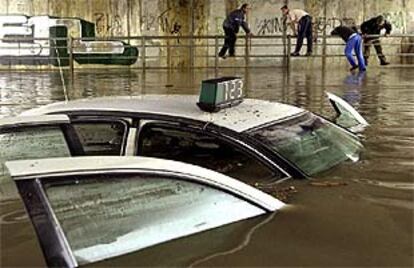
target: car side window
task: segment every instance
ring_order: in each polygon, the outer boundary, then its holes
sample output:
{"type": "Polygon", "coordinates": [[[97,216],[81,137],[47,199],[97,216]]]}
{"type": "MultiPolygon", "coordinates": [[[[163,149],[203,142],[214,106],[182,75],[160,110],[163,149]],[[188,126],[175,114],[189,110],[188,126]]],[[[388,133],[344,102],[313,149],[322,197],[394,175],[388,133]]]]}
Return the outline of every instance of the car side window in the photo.
{"type": "Polygon", "coordinates": [[[201,166],[231,176],[247,183],[252,184],[259,182],[273,182],[273,181],[287,176],[282,173],[274,172],[255,158],[231,144],[213,136],[202,133],[175,129],[168,127],[158,126],[146,124],[139,135],[138,150],[138,155],[161,158],[185,162],[201,166]]]}
{"type": "Polygon", "coordinates": [[[60,178],[50,179],[44,183],[44,188],[54,214],[67,240],[73,254],[79,265],[85,264],[124,254],[174,239],[213,228],[243,219],[263,214],[264,210],[226,192],[195,182],[182,179],[171,175],[137,174],[106,174],[104,175],[74,176],[64,179],[60,178]]]}
{"type": "Polygon", "coordinates": [[[61,128],[57,126],[45,126],[43,127],[30,127],[0,131],[0,174],[2,174],[4,170],[4,163],[10,160],[33,159],[59,157],[66,157],[71,156],[71,154],[61,128]]]}
{"type": "Polygon", "coordinates": [[[83,148],[85,155],[93,156],[94,155],[122,155],[126,136],[127,132],[127,126],[124,122],[118,121],[113,122],[99,121],[87,121],[83,122],[76,122],[72,123],[72,125],[79,138],[81,144],[83,148]]]}

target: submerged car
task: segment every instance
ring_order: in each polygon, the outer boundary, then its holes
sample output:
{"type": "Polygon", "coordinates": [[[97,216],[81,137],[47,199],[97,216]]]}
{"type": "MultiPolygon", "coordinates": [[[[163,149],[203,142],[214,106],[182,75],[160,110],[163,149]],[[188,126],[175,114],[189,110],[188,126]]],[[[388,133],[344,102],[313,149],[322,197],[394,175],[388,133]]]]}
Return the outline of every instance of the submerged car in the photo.
{"type": "Polygon", "coordinates": [[[7,171],[0,173],[1,239],[1,255],[2,265],[9,267],[22,266],[33,266],[74,267],[99,261],[133,252],[165,242],[278,210],[283,207],[284,203],[273,197],[237,180],[216,172],[192,165],[174,161],[143,157],[123,157],[106,156],[102,157],[79,157],[10,161],[6,163],[7,171]],[[7,218],[13,218],[8,212],[16,214],[13,221],[7,218]],[[15,255],[21,255],[23,250],[24,258],[15,255]]]}
{"type": "MultiPolygon", "coordinates": [[[[255,179],[255,183],[269,183],[293,177],[304,178],[326,170],[348,159],[356,162],[363,147],[357,135],[352,130],[368,124],[350,105],[338,97],[329,93],[328,95],[341,120],[347,123],[350,130],[313,113],[297,107],[281,103],[254,99],[245,99],[237,106],[211,113],[200,110],[197,106],[198,97],[194,95],[148,95],[136,97],[115,97],[77,100],[52,104],[28,111],[18,118],[0,120],[0,146],[9,148],[7,152],[11,154],[16,152],[47,157],[63,156],[108,155],[149,156],[187,162],[208,168],[248,182],[255,179]]],[[[7,158],[4,152],[0,152],[0,157],[7,158]]]]}

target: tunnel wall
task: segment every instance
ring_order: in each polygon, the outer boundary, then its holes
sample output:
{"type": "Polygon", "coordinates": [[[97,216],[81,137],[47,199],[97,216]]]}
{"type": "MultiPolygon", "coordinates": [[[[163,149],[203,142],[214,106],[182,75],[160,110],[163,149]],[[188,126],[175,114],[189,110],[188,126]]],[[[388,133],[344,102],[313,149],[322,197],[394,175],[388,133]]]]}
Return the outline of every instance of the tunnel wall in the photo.
{"type": "MultiPolygon", "coordinates": [[[[248,21],[253,33],[259,36],[284,34],[280,8],[285,2],[291,8],[303,8],[313,16],[314,32],[318,37],[315,47],[316,53],[322,53],[322,36],[329,33],[337,25],[360,25],[365,19],[382,14],[393,24],[393,34],[414,33],[414,0],[250,0],[243,1],[231,0],[69,0],[1,0],[0,11],[0,37],[15,36],[29,37],[34,35],[46,38],[63,33],[58,28],[66,27],[71,37],[90,37],[107,38],[98,43],[86,42],[79,42],[73,54],[75,62],[79,67],[87,65],[140,66],[139,53],[141,49],[140,36],[155,36],[172,35],[178,37],[174,40],[153,39],[146,41],[146,56],[151,57],[145,66],[161,66],[184,67],[189,65],[200,66],[210,65],[213,59],[208,60],[203,56],[215,54],[214,42],[200,39],[193,41],[195,45],[204,46],[208,44],[209,48],[176,48],[177,45],[192,45],[189,40],[179,38],[184,35],[215,35],[223,33],[221,25],[228,11],[244,2],[251,3],[252,9],[248,16],[248,21]],[[88,55],[98,56],[99,60],[88,60],[88,55]],[[46,27],[57,27],[52,32],[46,27]],[[162,48],[152,46],[162,45],[162,48]]],[[[0,50],[0,64],[11,66],[16,64],[23,65],[41,65],[48,62],[47,57],[60,55],[66,51],[48,49],[49,42],[43,41],[31,45],[25,44],[27,48],[18,52],[0,50]],[[41,59],[32,60],[31,56],[37,56],[41,59]]],[[[261,40],[260,43],[270,45],[252,49],[252,53],[261,54],[284,54],[281,46],[273,47],[271,41],[261,40]]],[[[388,53],[410,51],[411,47],[401,45],[388,48],[388,53]]],[[[342,53],[343,47],[328,47],[328,52],[342,53]]],[[[266,59],[257,59],[256,62],[267,64],[266,59]]],[[[329,42],[341,44],[341,40],[330,40],[329,42]]],[[[392,43],[392,40],[383,40],[383,44],[392,43]]],[[[60,64],[55,60],[51,63],[56,66],[60,64]]],[[[10,45],[3,41],[1,47],[10,45]]],[[[242,48],[238,48],[238,53],[243,54],[242,48]]],[[[331,62],[344,60],[336,59],[331,62]]]]}

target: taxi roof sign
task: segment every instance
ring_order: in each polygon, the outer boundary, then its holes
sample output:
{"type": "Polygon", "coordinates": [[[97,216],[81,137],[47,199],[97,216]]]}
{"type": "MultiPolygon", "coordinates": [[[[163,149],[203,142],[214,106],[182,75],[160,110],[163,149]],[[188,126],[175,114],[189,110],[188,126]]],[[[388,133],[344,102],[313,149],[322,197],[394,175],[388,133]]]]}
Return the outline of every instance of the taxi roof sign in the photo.
{"type": "Polygon", "coordinates": [[[239,77],[219,77],[221,78],[210,79],[202,81],[201,88],[198,105],[201,110],[209,112],[217,112],[222,109],[234,106],[240,104],[243,100],[243,80],[239,77]]]}

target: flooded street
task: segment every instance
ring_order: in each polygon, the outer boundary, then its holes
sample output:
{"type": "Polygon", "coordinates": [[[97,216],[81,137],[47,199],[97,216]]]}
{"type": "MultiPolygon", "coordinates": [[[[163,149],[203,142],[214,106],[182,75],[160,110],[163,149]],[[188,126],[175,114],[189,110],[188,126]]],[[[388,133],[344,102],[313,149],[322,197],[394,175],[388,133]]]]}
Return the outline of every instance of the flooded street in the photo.
{"type": "MultiPolygon", "coordinates": [[[[125,258],[124,266],[150,265],[199,266],[347,266],[368,267],[391,266],[414,267],[414,68],[391,67],[372,69],[363,74],[351,74],[343,68],[305,71],[285,70],[280,68],[238,69],[224,69],[215,74],[214,70],[197,70],[193,72],[154,70],[147,71],[118,69],[94,70],[84,70],[73,73],[64,70],[63,76],[57,71],[0,71],[0,118],[16,115],[28,109],[59,101],[92,97],[122,95],[133,96],[144,94],[199,94],[201,80],[227,75],[244,77],[248,97],[278,101],[302,107],[319,114],[330,115],[334,112],[325,96],[325,90],[342,97],[354,106],[370,124],[362,138],[365,149],[358,163],[345,163],[314,179],[320,184],[304,180],[288,180],[282,187],[294,187],[297,192],[290,194],[287,200],[289,206],[278,213],[241,222],[143,250],[139,254],[142,258],[141,264],[131,263],[125,258]]],[[[11,214],[10,208],[0,211],[2,221],[11,214]]],[[[113,259],[97,265],[111,265],[113,259]]]]}

